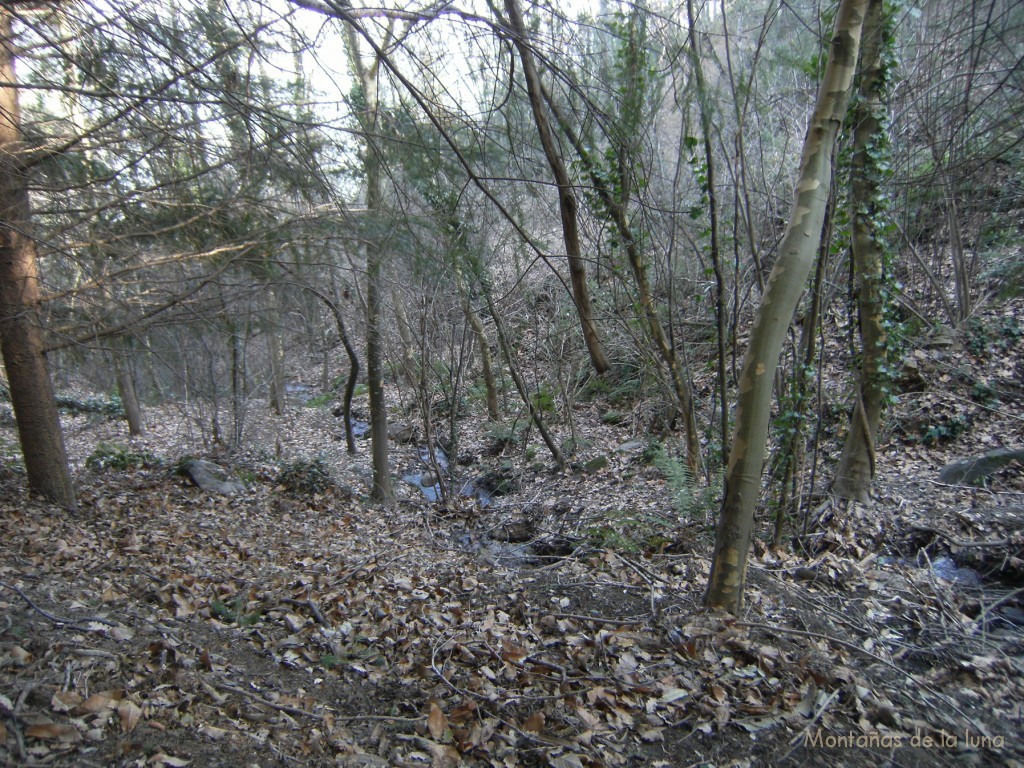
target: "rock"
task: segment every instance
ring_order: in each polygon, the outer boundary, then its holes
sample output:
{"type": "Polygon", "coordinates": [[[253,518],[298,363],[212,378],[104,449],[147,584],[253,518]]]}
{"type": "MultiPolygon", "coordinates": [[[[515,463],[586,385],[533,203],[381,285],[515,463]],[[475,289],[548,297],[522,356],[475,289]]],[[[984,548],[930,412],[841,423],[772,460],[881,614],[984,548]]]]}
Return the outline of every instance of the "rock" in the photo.
{"type": "Polygon", "coordinates": [[[939,324],[932,328],[924,340],[924,345],[928,348],[947,348],[959,346],[959,342],[957,336],[956,331],[948,325],[939,324]]]}
{"type": "Polygon", "coordinates": [[[943,467],[939,475],[939,482],[950,484],[963,484],[968,485],[975,484],[995,473],[1014,462],[1024,462],[1024,447],[994,449],[984,454],[970,458],[952,462],[943,467]]]}
{"type": "Polygon", "coordinates": [[[245,492],[245,485],[240,481],[232,476],[228,470],[212,462],[198,459],[186,461],[181,467],[181,472],[187,476],[195,485],[205,491],[226,495],[231,495],[245,492]]]}
{"type": "Polygon", "coordinates": [[[593,473],[605,468],[610,464],[607,455],[601,454],[590,459],[584,463],[583,468],[587,473],[593,473]]]}
{"type": "Polygon", "coordinates": [[[396,423],[388,426],[388,435],[390,439],[398,443],[409,443],[414,441],[416,429],[411,425],[402,423],[396,423]]]}
{"type": "Polygon", "coordinates": [[[614,449],[616,453],[631,453],[643,451],[647,445],[647,440],[635,439],[621,444],[614,449]]]}

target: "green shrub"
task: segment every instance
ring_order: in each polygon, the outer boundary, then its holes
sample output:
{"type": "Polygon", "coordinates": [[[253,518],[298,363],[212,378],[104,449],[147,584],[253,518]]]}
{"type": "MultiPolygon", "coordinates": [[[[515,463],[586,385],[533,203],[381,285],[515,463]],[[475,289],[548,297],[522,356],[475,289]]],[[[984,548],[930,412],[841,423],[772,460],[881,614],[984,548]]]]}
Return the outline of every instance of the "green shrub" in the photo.
{"type": "Polygon", "coordinates": [[[78,396],[57,394],[56,399],[58,407],[74,414],[98,414],[112,416],[123,416],[123,406],[119,396],[113,395],[108,397],[100,396],[78,396]]]}
{"type": "Polygon", "coordinates": [[[965,345],[974,356],[983,357],[993,354],[999,354],[1009,352],[1024,334],[1016,318],[1012,316],[1004,316],[997,318],[988,319],[980,318],[971,318],[964,325],[966,336],[965,345]]]}
{"type": "Polygon", "coordinates": [[[255,625],[259,621],[260,615],[256,613],[245,613],[245,599],[240,595],[234,599],[230,605],[218,599],[212,600],[210,604],[211,613],[222,622],[236,624],[242,627],[255,625]]]}
{"type": "Polygon", "coordinates": [[[672,506],[678,516],[684,519],[688,519],[698,512],[706,512],[714,506],[717,485],[699,485],[686,464],[670,454],[663,445],[655,443],[651,450],[653,457],[651,462],[663,476],[669,489],[669,495],[672,499],[672,506]]]}
{"type": "Polygon", "coordinates": [[[305,406],[309,408],[321,408],[330,404],[334,399],[334,392],[326,392],[311,398],[306,401],[305,406]]]}
{"type": "Polygon", "coordinates": [[[613,426],[619,425],[625,422],[626,418],[626,414],[620,411],[612,409],[602,414],[601,419],[602,423],[613,426]]]}
{"type": "Polygon", "coordinates": [[[110,469],[122,471],[131,469],[158,467],[162,462],[159,458],[147,452],[134,451],[124,446],[110,443],[101,442],[87,458],[85,464],[91,469],[99,471],[110,469]]]}
{"type": "Polygon", "coordinates": [[[276,480],[277,484],[290,492],[305,496],[312,496],[324,493],[335,487],[335,483],[327,464],[322,458],[318,457],[310,460],[299,460],[286,465],[279,474],[276,480]]]}

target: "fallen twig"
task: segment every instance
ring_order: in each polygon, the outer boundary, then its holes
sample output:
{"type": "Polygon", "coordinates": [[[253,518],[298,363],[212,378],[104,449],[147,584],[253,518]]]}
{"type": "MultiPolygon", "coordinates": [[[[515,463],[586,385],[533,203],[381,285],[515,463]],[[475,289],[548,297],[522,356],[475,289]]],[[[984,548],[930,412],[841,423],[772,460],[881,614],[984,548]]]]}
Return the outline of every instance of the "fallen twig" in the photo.
{"type": "Polygon", "coordinates": [[[922,525],[914,525],[911,530],[915,531],[929,533],[939,536],[955,546],[961,548],[975,548],[1007,546],[1012,542],[1009,538],[991,541],[985,540],[980,541],[959,539],[946,532],[934,527],[922,525]]]}
{"type": "Polygon", "coordinates": [[[116,627],[117,623],[97,617],[87,617],[77,620],[61,618],[49,613],[40,607],[19,588],[0,581],[0,588],[5,588],[16,593],[35,611],[55,625],[64,626],[81,631],[91,631],[89,627],[83,626],[77,622],[82,621],[99,623],[107,626],[116,627]]]}

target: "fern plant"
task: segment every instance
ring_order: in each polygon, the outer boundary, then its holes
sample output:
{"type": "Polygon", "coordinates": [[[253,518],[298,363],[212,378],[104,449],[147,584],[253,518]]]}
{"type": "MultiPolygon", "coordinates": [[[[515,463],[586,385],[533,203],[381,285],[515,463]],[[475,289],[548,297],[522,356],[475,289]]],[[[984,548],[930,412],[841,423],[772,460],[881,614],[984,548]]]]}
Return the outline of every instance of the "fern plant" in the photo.
{"type": "Polygon", "coordinates": [[[669,494],[672,498],[672,507],[681,519],[688,519],[699,513],[707,513],[717,505],[716,497],[722,485],[719,481],[708,485],[698,484],[696,479],[685,462],[677,458],[667,451],[664,445],[654,442],[648,448],[651,463],[662,474],[669,489],[669,494]]]}

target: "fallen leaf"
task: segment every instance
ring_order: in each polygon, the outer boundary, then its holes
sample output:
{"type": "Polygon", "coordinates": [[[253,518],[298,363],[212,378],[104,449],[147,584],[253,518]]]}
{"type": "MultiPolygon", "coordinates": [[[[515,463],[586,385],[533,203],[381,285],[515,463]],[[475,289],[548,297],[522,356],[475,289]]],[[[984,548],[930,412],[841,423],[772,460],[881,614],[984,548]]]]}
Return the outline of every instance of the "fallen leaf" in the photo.
{"type": "Polygon", "coordinates": [[[441,741],[447,729],[447,720],[438,702],[435,700],[430,703],[428,719],[428,728],[431,735],[436,741],[441,741]]]}
{"type": "Polygon", "coordinates": [[[523,730],[539,734],[543,732],[545,723],[545,717],[543,711],[537,711],[528,718],[524,723],[522,727],[523,730]]]}
{"type": "Polygon", "coordinates": [[[25,731],[25,735],[32,738],[54,741],[59,741],[63,743],[73,743],[79,741],[81,736],[78,730],[73,726],[67,724],[47,723],[29,726],[25,731]]]}
{"type": "Polygon", "coordinates": [[[121,703],[117,709],[118,714],[122,731],[126,733],[131,732],[137,725],[144,711],[132,701],[126,700],[121,703]]]}
{"type": "Polygon", "coordinates": [[[80,709],[91,714],[98,714],[107,709],[114,707],[113,698],[105,693],[99,693],[91,696],[82,703],[80,709]]]}
{"type": "Polygon", "coordinates": [[[228,730],[209,725],[204,725],[199,728],[200,733],[210,739],[216,741],[220,741],[227,737],[229,733],[228,730]]]}
{"type": "Polygon", "coordinates": [[[69,712],[76,707],[81,704],[83,700],[81,695],[74,691],[56,691],[51,699],[51,707],[54,711],[63,713],[69,712]]]}
{"type": "Polygon", "coordinates": [[[148,759],[147,764],[160,767],[165,766],[169,768],[182,768],[191,764],[191,760],[167,755],[163,753],[157,753],[148,759]]]}

